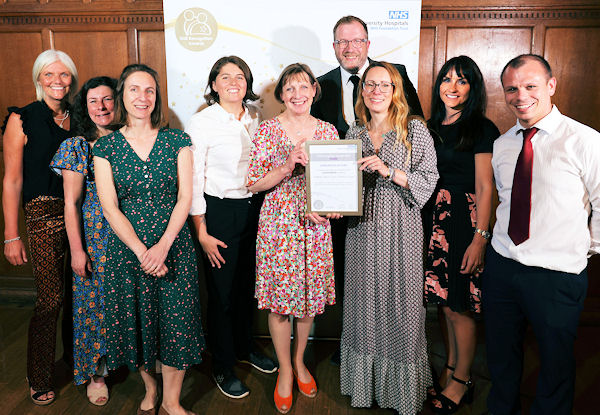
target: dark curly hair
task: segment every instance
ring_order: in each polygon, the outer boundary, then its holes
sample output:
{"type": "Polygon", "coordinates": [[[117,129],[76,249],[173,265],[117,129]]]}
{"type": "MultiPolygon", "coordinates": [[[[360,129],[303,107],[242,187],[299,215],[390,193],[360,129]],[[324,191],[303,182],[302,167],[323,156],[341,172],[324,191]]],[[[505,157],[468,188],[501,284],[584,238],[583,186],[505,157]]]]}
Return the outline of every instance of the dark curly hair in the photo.
{"type": "Polygon", "coordinates": [[[113,91],[113,95],[115,95],[117,80],[106,76],[100,76],[89,79],[75,96],[73,104],[73,112],[72,119],[74,128],[73,131],[77,136],[82,136],[88,141],[94,141],[99,138],[98,133],[98,129],[96,125],[91,119],[88,112],[87,103],[87,95],[90,90],[102,86],[107,86],[113,91]]]}

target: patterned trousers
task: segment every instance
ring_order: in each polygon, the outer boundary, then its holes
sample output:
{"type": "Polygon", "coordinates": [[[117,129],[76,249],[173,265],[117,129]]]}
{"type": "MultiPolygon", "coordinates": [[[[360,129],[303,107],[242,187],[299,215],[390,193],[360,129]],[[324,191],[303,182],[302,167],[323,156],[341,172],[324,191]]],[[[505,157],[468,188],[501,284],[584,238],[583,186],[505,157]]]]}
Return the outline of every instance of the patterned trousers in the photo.
{"type": "Polygon", "coordinates": [[[30,322],[28,334],[27,367],[27,374],[31,387],[37,391],[51,390],[52,384],[56,344],[57,321],[63,299],[63,292],[65,257],[68,247],[64,219],[64,201],[53,197],[41,196],[25,204],[24,208],[27,231],[29,240],[31,261],[37,293],[37,297],[33,315],[30,322]]]}

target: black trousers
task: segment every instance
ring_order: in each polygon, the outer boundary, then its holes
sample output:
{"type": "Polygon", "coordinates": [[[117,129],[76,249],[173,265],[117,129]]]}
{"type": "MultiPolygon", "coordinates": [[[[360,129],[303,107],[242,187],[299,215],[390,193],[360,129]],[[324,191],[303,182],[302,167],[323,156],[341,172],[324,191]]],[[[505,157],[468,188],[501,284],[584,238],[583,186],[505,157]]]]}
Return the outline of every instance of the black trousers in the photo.
{"type": "Polygon", "coordinates": [[[211,267],[209,261],[205,261],[208,298],[208,340],[213,359],[213,372],[224,373],[231,371],[237,358],[245,358],[252,350],[252,320],[256,306],[254,297],[256,249],[256,238],[259,212],[262,199],[259,194],[248,199],[222,199],[205,195],[207,205],[206,216],[207,233],[227,244],[227,248],[218,248],[225,261],[221,268],[211,267]]]}
{"type": "Polygon", "coordinates": [[[585,270],[579,275],[528,266],[501,256],[490,246],[487,251],[482,290],[486,340],[487,360],[492,382],[492,386],[487,401],[489,411],[495,415],[521,414],[519,394],[523,368],[523,339],[527,323],[531,324],[539,347],[540,370],[535,398],[530,414],[535,415],[566,415],[572,413],[575,378],[574,344],[580,315],[587,290],[587,274],[585,270]]]}

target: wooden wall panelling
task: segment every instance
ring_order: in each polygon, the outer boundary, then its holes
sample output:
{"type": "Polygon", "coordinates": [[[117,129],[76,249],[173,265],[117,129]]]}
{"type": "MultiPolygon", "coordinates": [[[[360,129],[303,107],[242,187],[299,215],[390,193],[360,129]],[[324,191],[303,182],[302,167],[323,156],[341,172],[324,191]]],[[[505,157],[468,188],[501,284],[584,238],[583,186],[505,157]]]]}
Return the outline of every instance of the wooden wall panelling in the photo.
{"type": "MultiPolygon", "coordinates": [[[[168,121],[170,117],[168,107],[167,92],[167,83],[166,60],[164,37],[164,32],[161,30],[142,30],[138,32],[137,40],[138,48],[138,56],[139,62],[149,65],[159,73],[160,88],[163,99],[163,110],[168,121]]],[[[181,126],[176,127],[181,129],[181,126]]]]}
{"type": "Polygon", "coordinates": [[[435,47],[436,27],[423,27],[422,25],[420,32],[419,66],[418,81],[418,94],[424,113],[426,119],[430,118],[431,96],[432,87],[435,80],[436,73],[434,73],[434,54],[430,52],[433,51],[435,47]]]}
{"type": "Polygon", "coordinates": [[[545,35],[546,48],[543,55],[548,61],[553,69],[553,74],[557,79],[557,89],[554,99],[562,112],[575,118],[579,121],[600,131],[600,117],[598,116],[600,109],[600,60],[598,56],[600,49],[600,27],[555,27],[547,28],[545,35]]]}

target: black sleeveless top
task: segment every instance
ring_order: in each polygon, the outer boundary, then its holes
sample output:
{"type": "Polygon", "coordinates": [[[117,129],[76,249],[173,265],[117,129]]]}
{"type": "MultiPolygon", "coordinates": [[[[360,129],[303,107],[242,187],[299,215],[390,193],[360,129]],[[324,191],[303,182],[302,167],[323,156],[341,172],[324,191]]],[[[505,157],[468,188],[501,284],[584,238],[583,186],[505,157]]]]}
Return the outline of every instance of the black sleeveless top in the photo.
{"type": "Polygon", "coordinates": [[[63,198],[63,190],[62,177],[53,173],[49,167],[50,163],[63,140],[72,136],[71,132],[60,127],[54,122],[52,111],[44,101],[36,101],[22,108],[14,107],[8,107],[8,115],[2,128],[3,134],[6,127],[6,123],[11,113],[19,114],[22,120],[23,130],[27,137],[27,142],[24,147],[23,162],[23,190],[22,201],[23,205],[39,196],[50,196],[63,198]]]}

